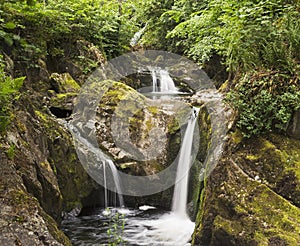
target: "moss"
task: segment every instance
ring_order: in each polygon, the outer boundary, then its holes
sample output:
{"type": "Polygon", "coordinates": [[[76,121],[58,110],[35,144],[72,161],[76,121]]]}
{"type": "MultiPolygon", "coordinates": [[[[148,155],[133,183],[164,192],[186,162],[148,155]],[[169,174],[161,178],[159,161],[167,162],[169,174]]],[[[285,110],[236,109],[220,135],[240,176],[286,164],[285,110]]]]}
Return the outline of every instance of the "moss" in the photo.
{"type": "MultiPolygon", "coordinates": [[[[24,191],[19,189],[15,189],[15,190],[10,191],[9,195],[10,199],[11,197],[12,205],[18,205],[22,204],[25,207],[30,211],[30,207],[35,205],[33,204],[37,202],[37,200],[36,198],[31,196],[24,191]]],[[[15,206],[16,208],[19,206],[15,206]]]]}
{"type": "Polygon", "coordinates": [[[231,203],[232,211],[233,216],[222,218],[218,215],[214,220],[214,230],[217,231],[220,227],[236,240],[249,240],[253,239],[260,245],[267,245],[268,240],[272,237],[276,236],[286,241],[290,245],[297,245],[297,243],[300,239],[300,210],[278,195],[264,185],[248,179],[245,177],[239,180],[243,185],[238,185],[229,182],[224,184],[224,188],[228,197],[234,198],[231,203]]]}
{"type": "Polygon", "coordinates": [[[253,155],[248,155],[244,158],[248,159],[246,160],[255,161],[259,159],[259,156],[253,155]]]}
{"type": "Polygon", "coordinates": [[[168,121],[167,126],[168,130],[168,134],[172,135],[173,134],[174,134],[180,130],[180,126],[177,119],[174,117],[173,117],[168,121]]]}
{"type": "Polygon", "coordinates": [[[65,73],[61,74],[54,73],[50,75],[52,85],[57,93],[70,93],[79,92],[80,88],[79,84],[73,79],[69,73],[65,73]]]}
{"type": "Polygon", "coordinates": [[[226,245],[297,245],[300,240],[300,218],[299,199],[299,171],[300,141],[291,139],[277,134],[272,134],[268,136],[249,139],[240,139],[234,142],[232,134],[230,142],[240,143],[224,156],[204,185],[200,198],[201,203],[196,222],[196,228],[193,238],[194,245],[214,245],[221,241],[226,245]],[[260,178],[262,183],[257,182],[253,179],[257,174],[260,178]]]}
{"type": "Polygon", "coordinates": [[[6,150],[6,154],[8,158],[8,159],[13,160],[15,156],[16,148],[17,147],[13,144],[11,144],[9,148],[6,150]]]}
{"type": "Polygon", "coordinates": [[[41,111],[37,110],[34,111],[37,116],[43,121],[45,122],[43,123],[48,122],[48,118],[49,116],[41,111]]]}
{"type": "Polygon", "coordinates": [[[236,157],[245,171],[254,175],[258,175],[272,189],[291,201],[300,207],[300,141],[291,139],[280,135],[271,134],[267,137],[260,137],[253,139],[243,141],[243,145],[246,146],[239,149],[236,154],[236,157]]]}
{"type": "Polygon", "coordinates": [[[231,138],[234,144],[238,145],[238,144],[242,142],[243,138],[242,132],[241,131],[237,129],[238,130],[236,130],[231,134],[231,138]]]}
{"type": "Polygon", "coordinates": [[[47,227],[51,235],[59,242],[65,246],[72,246],[72,244],[65,234],[58,228],[56,223],[53,218],[46,213],[42,210],[40,210],[39,213],[41,214],[45,221],[47,227]]]}
{"type": "Polygon", "coordinates": [[[157,107],[152,106],[148,106],[150,107],[147,107],[147,109],[150,113],[151,112],[152,115],[154,115],[158,114],[159,111],[157,107]]]}

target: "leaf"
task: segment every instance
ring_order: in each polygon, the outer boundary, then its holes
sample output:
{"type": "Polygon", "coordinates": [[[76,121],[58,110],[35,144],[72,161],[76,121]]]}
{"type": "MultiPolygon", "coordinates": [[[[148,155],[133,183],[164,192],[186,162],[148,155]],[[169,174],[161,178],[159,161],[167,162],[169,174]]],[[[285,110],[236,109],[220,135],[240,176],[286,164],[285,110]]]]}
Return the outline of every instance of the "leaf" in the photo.
{"type": "Polygon", "coordinates": [[[16,24],[12,22],[8,22],[4,24],[3,27],[7,29],[15,29],[16,28],[16,24]]]}
{"type": "Polygon", "coordinates": [[[12,46],[13,44],[13,39],[7,35],[4,37],[4,39],[5,41],[8,46],[12,46]]]}
{"type": "Polygon", "coordinates": [[[20,36],[18,35],[13,35],[13,39],[19,41],[20,40],[20,36]]]}

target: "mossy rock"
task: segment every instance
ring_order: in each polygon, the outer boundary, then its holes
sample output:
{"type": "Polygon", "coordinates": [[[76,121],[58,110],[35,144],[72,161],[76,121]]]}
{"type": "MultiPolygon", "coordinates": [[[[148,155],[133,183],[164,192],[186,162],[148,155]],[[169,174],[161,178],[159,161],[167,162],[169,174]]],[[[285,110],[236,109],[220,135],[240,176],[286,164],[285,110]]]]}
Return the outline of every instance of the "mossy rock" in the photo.
{"type": "Polygon", "coordinates": [[[271,134],[265,137],[259,137],[247,140],[247,139],[240,143],[236,152],[236,159],[242,167],[245,172],[250,176],[269,186],[273,190],[300,208],[300,141],[298,140],[275,134],[271,134]]]}
{"type": "Polygon", "coordinates": [[[56,92],[57,93],[74,93],[79,92],[80,88],[79,84],[73,79],[69,73],[64,73],[60,74],[56,73],[52,73],[50,77],[51,80],[50,81],[53,88],[56,92]]]}
{"type": "Polygon", "coordinates": [[[297,202],[294,198],[285,197],[287,192],[295,194],[299,191],[297,185],[286,191],[277,191],[278,181],[292,170],[297,178],[297,164],[299,149],[299,143],[294,140],[278,135],[273,134],[264,138],[262,137],[250,140],[240,139],[236,142],[232,137],[229,142],[233,145],[227,146],[227,150],[218,164],[209,177],[205,180],[203,189],[200,198],[201,205],[196,220],[196,228],[193,237],[193,245],[297,245],[300,241],[300,211],[299,207],[295,206],[297,202]]]}
{"type": "Polygon", "coordinates": [[[69,93],[60,93],[53,96],[50,100],[49,107],[53,107],[58,108],[62,110],[67,110],[72,111],[74,107],[74,101],[78,94],[76,93],[73,92],[69,93]]]}
{"type": "MultiPolygon", "coordinates": [[[[40,120],[40,126],[44,129],[48,139],[47,145],[49,154],[48,161],[52,168],[55,170],[63,201],[62,204],[62,210],[68,212],[77,207],[83,207],[82,199],[85,199],[95,189],[99,189],[99,186],[92,180],[84,169],[79,160],[73,142],[72,136],[54,118],[44,112],[36,110],[35,112],[40,120]]],[[[88,206],[96,205],[98,201],[94,201],[94,204],[85,204],[88,206]]]]}
{"type": "Polygon", "coordinates": [[[70,246],[71,244],[70,240],[65,236],[63,232],[59,230],[57,225],[53,218],[48,215],[41,206],[37,198],[26,190],[20,174],[22,170],[16,170],[17,163],[19,156],[23,154],[18,152],[15,160],[10,160],[4,155],[3,148],[0,146],[0,155],[2,164],[0,167],[1,174],[2,174],[0,182],[0,194],[1,200],[0,204],[1,208],[0,215],[1,219],[0,242],[1,245],[63,245],[70,246]]]}

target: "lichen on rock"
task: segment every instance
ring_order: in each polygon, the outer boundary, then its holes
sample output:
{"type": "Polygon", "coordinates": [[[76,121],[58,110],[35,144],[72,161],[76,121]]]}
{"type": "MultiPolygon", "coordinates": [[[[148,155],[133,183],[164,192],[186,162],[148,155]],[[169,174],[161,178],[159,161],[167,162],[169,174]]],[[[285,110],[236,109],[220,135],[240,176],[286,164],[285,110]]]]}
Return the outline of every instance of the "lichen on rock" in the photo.
{"type": "Polygon", "coordinates": [[[220,241],[224,245],[297,245],[300,240],[300,228],[299,226],[300,210],[297,203],[297,195],[293,197],[289,197],[285,194],[297,194],[299,186],[297,178],[291,181],[294,185],[290,185],[288,189],[278,189],[279,182],[287,173],[298,171],[297,160],[290,160],[291,156],[296,157],[299,150],[297,141],[278,135],[273,134],[266,137],[261,137],[249,140],[244,139],[236,141],[236,134],[233,134],[234,138],[229,139],[227,150],[223,157],[211,174],[205,181],[201,196],[201,205],[197,216],[195,232],[193,236],[193,245],[220,245],[220,241]]]}

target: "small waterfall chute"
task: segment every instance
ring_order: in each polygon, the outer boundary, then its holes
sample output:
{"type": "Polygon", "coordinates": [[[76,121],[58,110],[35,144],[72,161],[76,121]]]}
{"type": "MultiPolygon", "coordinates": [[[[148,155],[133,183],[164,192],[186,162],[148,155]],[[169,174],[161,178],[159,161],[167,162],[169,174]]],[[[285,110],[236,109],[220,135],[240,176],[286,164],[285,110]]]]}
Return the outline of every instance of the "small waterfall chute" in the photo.
{"type": "Polygon", "coordinates": [[[159,92],[164,93],[177,93],[178,91],[178,89],[176,87],[174,82],[169,73],[166,69],[164,69],[157,67],[150,67],[148,68],[152,77],[152,92],[155,93],[159,92]]]}
{"type": "Polygon", "coordinates": [[[102,161],[103,168],[104,188],[104,200],[105,207],[108,207],[112,205],[117,208],[117,199],[119,203],[119,207],[124,207],[124,201],[121,188],[120,181],[117,171],[117,169],[114,164],[112,160],[107,159],[107,160],[102,161]],[[114,196],[109,196],[109,191],[107,188],[107,184],[108,180],[111,176],[114,183],[115,190],[114,191],[114,196]],[[107,172],[110,171],[110,173],[107,172]]]}
{"type": "Polygon", "coordinates": [[[191,162],[193,139],[194,132],[195,126],[197,122],[197,117],[199,112],[199,108],[194,107],[191,113],[189,118],[187,127],[184,136],[183,141],[181,145],[177,170],[176,180],[174,189],[172,205],[172,211],[177,215],[183,218],[188,218],[187,211],[186,213],[187,207],[188,186],[189,174],[189,170],[192,163],[191,162]]]}
{"type": "Polygon", "coordinates": [[[138,44],[138,42],[141,38],[141,37],[144,33],[145,32],[147,27],[147,22],[146,25],[138,31],[135,33],[130,42],[130,44],[132,47],[138,44]]]}

